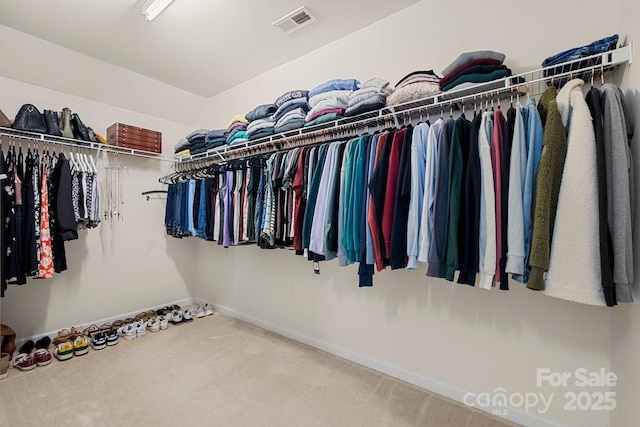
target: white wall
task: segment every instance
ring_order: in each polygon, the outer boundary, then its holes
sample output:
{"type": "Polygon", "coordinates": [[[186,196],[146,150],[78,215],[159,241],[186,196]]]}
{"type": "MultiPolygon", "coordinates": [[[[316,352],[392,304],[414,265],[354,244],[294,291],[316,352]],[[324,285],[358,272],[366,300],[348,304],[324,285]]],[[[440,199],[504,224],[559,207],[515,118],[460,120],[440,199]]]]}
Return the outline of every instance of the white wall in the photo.
{"type": "MultiPolygon", "coordinates": [[[[511,392],[556,392],[554,403],[545,418],[570,425],[609,426],[608,412],[564,411],[564,392],[570,389],[553,390],[536,388],[536,368],[549,368],[554,371],[573,371],[579,367],[595,370],[611,368],[611,310],[591,307],[555,300],[513,285],[512,292],[486,292],[424,277],[425,266],[416,271],[385,272],[375,276],[373,289],[358,289],[356,268],[338,268],[335,262],[321,264],[321,276],[313,275],[310,264],[285,250],[263,251],[253,247],[224,249],[206,242],[198,242],[198,296],[245,315],[341,349],[366,356],[460,390],[488,393],[501,386],[511,392]]],[[[494,0],[486,2],[466,2],[460,7],[434,7],[433,2],[421,2],[349,36],[262,75],[210,99],[198,123],[204,127],[226,126],[229,117],[274,99],[288,89],[309,88],[328,79],[354,77],[365,80],[376,75],[395,83],[409,71],[434,68],[438,73],[461,51],[490,48],[507,54],[506,63],[518,72],[537,67],[547,55],[617,32],[615,15],[578,12],[601,10],[601,1],[561,2],[547,0],[515,9],[510,2],[494,0]]]]}
{"type": "MultiPolygon", "coordinates": [[[[0,76],[17,80],[69,94],[172,121],[194,125],[205,103],[204,98],[147,77],[10,28],[0,24],[0,50],[2,57],[0,64],[0,76]]],[[[96,31],[114,31],[115,29],[96,28],[96,31]]],[[[21,103],[30,102],[25,97],[21,103]]],[[[4,97],[0,90],[0,100],[4,97]]],[[[11,115],[3,108],[6,114],[11,115]]]]}
{"type": "MultiPolygon", "coordinates": [[[[628,426],[640,424],[640,408],[637,403],[640,395],[640,332],[640,293],[636,283],[634,290],[635,303],[616,309],[612,318],[612,370],[616,372],[620,379],[619,384],[616,388],[618,408],[611,415],[611,426],[628,426]]],[[[631,148],[637,166],[640,155],[640,69],[637,58],[637,44],[640,40],[640,30],[637,24],[637,18],[640,13],[640,4],[633,0],[620,0],[618,12],[619,26],[627,31],[630,39],[636,43],[636,57],[635,64],[629,68],[625,93],[626,101],[631,110],[636,128],[631,148]]],[[[640,264],[637,256],[640,252],[640,246],[638,240],[640,229],[640,216],[636,210],[633,233],[635,258],[634,267],[637,276],[640,271],[640,264]]],[[[639,198],[638,171],[636,166],[635,171],[635,201],[639,198]]]]}
{"type": "MultiPolygon", "coordinates": [[[[10,285],[5,298],[0,300],[0,320],[16,329],[19,337],[26,337],[76,325],[129,312],[150,306],[190,298],[194,290],[195,268],[193,261],[194,246],[192,242],[177,240],[163,235],[164,200],[158,199],[147,201],[140,192],[162,188],[157,178],[167,172],[168,164],[153,160],[141,159],[120,155],[117,160],[125,162],[127,168],[124,192],[124,221],[102,224],[96,229],[79,232],[79,239],[66,244],[69,270],[50,280],[30,280],[23,286],[10,285]]],[[[0,76],[0,107],[11,117],[23,103],[30,102],[41,108],[61,109],[66,106],[79,113],[85,123],[104,135],[107,126],[117,121],[162,131],[166,147],[192,130],[191,126],[119,108],[91,100],[6,78],[0,76]]],[[[101,186],[105,189],[105,173],[102,162],[99,166],[101,186]]],[[[117,161],[113,155],[109,155],[109,161],[117,161]]]]}

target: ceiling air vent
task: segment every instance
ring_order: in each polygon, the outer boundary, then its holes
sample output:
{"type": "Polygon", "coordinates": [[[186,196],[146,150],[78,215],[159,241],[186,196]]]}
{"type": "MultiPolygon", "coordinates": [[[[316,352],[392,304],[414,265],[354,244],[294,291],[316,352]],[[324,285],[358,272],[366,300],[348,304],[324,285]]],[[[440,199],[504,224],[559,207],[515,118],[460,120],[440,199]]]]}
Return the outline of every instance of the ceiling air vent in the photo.
{"type": "Polygon", "coordinates": [[[301,7],[278,20],[271,24],[272,26],[277,28],[284,33],[287,34],[291,33],[317,20],[309,11],[306,7],[301,7]]]}

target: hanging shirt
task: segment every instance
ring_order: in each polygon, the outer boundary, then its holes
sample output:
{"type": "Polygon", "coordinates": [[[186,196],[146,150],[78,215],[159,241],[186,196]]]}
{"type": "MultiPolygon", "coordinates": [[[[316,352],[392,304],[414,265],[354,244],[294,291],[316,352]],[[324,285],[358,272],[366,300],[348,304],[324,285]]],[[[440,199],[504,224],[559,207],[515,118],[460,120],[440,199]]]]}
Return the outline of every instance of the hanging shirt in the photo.
{"type": "Polygon", "coordinates": [[[479,241],[479,287],[488,290],[492,289],[496,266],[496,241],[495,196],[492,161],[491,156],[491,140],[493,133],[493,112],[483,112],[478,143],[480,158],[481,195],[480,202],[479,241]]]}
{"type": "Polygon", "coordinates": [[[426,163],[425,165],[423,205],[422,210],[422,216],[420,220],[420,234],[421,236],[419,244],[418,260],[425,263],[429,262],[429,257],[430,249],[434,234],[434,223],[435,197],[437,185],[438,165],[438,142],[444,121],[439,118],[429,129],[427,140],[426,163]]]}
{"type": "Polygon", "coordinates": [[[407,253],[408,257],[407,268],[412,269],[417,268],[419,245],[423,238],[422,233],[421,221],[423,209],[425,190],[425,178],[427,147],[429,127],[428,123],[420,123],[414,129],[412,134],[410,164],[411,185],[409,207],[407,225],[407,253]]]}
{"type": "Polygon", "coordinates": [[[523,195],[526,177],[527,153],[526,129],[525,128],[522,105],[518,103],[516,106],[516,116],[512,146],[510,166],[508,203],[508,234],[507,232],[508,244],[507,262],[505,270],[508,273],[524,276],[525,268],[525,259],[526,255],[525,251],[524,210],[524,199],[523,195]]]}

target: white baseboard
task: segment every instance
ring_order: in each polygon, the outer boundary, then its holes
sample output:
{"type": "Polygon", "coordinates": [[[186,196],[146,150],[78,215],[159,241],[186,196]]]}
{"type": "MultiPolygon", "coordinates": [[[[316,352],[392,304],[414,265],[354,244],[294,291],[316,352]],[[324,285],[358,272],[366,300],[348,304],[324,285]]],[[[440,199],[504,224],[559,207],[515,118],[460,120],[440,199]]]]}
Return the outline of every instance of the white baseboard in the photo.
{"type": "MultiPolygon", "coordinates": [[[[334,355],[393,377],[464,404],[463,399],[467,392],[439,381],[426,377],[380,361],[358,353],[353,352],[294,331],[284,328],[217,304],[211,303],[215,311],[259,327],[334,355]]],[[[508,408],[508,414],[502,418],[521,425],[533,427],[565,427],[564,425],[514,408],[508,408]]],[[[203,304],[211,302],[198,298],[194,298],[195,303],[203,304]]],[[[481,410],[484,408],[476,408],[481,410]]]]}
{"type": "MultiPolygon", "coordinates": [[[[85,327],[92,324],[101,325],[107,322],[112,322],[118,319],[123,319],[131,317],[135,317],[139,313],[165,306],[170,306],[176,304],[182,307],[194,303],[194,298],[188,298],[182,300],[160,304],[145,308],[138,309],[138,310],[101,319],[82,323],[85,327]]],[[[33,340],[34,342],[43,337],[48,336],[52,339],[58,334],[58,330],[40,334],[16,340],[16,356],[18,350],[23,344],[29,340],[33,340]]],[[[78,325],[69,325],[73,327],[78,325]]]]}

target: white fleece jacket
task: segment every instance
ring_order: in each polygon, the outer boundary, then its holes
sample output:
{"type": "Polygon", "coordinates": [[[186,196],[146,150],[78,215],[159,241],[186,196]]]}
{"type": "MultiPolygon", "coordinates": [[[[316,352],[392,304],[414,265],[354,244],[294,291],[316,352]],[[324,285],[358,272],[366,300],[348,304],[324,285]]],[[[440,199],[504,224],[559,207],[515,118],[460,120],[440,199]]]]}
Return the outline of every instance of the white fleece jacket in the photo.
{"type": "Polygon", "coordinates": [[[589,109],[582,92],[584,82],[578,78],[567,83],[557,95],[557,103],[565,126],[568,130],[567,153],[560,188],[550,258],[550,264],[546,279],[545,294],[554,297],[576,302],[593,305],[606,305],[601,283],[598,224],[598,198],[595,136],[589,109]]]}

